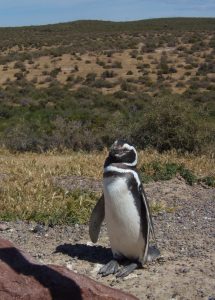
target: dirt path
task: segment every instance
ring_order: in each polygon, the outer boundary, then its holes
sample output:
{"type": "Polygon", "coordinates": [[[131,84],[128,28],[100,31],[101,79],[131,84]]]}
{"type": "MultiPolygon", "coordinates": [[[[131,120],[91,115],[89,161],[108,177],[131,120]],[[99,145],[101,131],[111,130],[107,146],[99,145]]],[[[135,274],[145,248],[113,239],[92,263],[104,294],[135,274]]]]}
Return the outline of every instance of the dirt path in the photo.
{"type": "Polygon", "coordinates": [[[154,216],[155,229],[162,256],[157,262],[149,265],[143,269],[139,269],[123,280],[111,276],[102,278],[96,274],[100,266],[111,258],[105,226],[103,226],[98,245],[92,245],[89,240],[88,231],[88,226],[83,225],[65,226],[56,226],[52,228],[42,227],[32,223],[18,222],[0,223],[1,236],[9,239],[22,248],[30,253],[41,262],[64,265],[71,269],[91,277],[105,284],[127,291],[141,299],[178,299],[205,299],[210,300],[215,299],[215,189],[211,189],[198,185],[192,187],[185,184],[183,180],[176,179],[169,181],[152,183],[145,185],[149,200],[164,204],[167,208],[154,216]]]}

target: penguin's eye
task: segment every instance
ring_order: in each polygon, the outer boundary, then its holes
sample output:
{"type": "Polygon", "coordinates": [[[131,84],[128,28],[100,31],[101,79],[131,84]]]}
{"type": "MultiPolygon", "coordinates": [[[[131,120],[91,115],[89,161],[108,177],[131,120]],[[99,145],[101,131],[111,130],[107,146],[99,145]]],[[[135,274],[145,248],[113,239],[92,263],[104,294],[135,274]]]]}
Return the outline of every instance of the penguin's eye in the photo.
{"type": "Polygon", "coordinates": [[[130,150],[125,147],[124,149],[123,147],[121,151],[124,152],[128,153],[130,150]]]}

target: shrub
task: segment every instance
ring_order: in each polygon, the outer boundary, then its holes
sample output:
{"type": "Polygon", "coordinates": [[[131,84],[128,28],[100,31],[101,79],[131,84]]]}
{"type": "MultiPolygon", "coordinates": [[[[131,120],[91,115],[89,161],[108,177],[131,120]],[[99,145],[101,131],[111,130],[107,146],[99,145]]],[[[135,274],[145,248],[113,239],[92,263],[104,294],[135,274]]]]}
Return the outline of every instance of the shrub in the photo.
{"type": "Polygon", "coordinates": [[[138,50],[135,49],[131,51],[130,54],[131,58],[136,58],[138,55],[138,50]]]}
{"type": "Polygon", "coordinates": [[[18,72],[14,74],[14,77],[18,80],[20,80],[24,78],[24,74],[22,72],[18,72]]]}
{"type": "Polygon", "coordinates": [[[163,180],[169,180],[173,178],[178,174],[183,177],[188,184],[192,185],[197,182],[197,177],[188,169],[182,164],[178,164],[170,162],[164,163],[160,163],[162,162],[156,160],[147,164],[143,164],[140,168],[140,171],[141,179],[146,183],[152,180],[156,181],[163,180]]]}
{"type": "Polygon", "coordinates": [[[160,151],[170,150],[174,148],[183,152],[189,151],[189,152],[201,150],[206,138],[204,131],[206,128],[203,129],[203,124],[200,124],[193,113],[193,107],[179,100],[168,97],[165,97],[160,99],[155,99],[152,103],[149,111],[142,116],[133,132],[135,140],[138,141],[139,146],[143,148],[150,146],[154,147],[160,151]]]}
{"type": "Polygon", "coordinates": [[[90,84],[95,81],[95,80],[97,76],[97,74],[93,72],[92,73],[88,73],[86,76],[86,80],[85,80],[84,84],[90,84]]]}
{"type": "Polygon", "coordinates": [[[144,53],[144,52],[147,53],[153,53],[155,50],[157,46],[155,42],[154,41],[149,39],[149,40],[146,41],[144,46],[141,48],[141,52],[144,53]]]}
{"type": "Polygon", "coordinates": [[[25,151],[38,151],[40,142],[39,141],[38,137],[36,137],[35,133],[30,127],[25,125],[26,124],[20,124],[15,127],[11,127],[5,130],[4,135],[4,143],[7,148],[12,151],[24,152],[25,151]]]}
{"type": "Polygon", "coordinates": [[[112,70],[108,70],[104,71],[101,75],[102,78],[112,78],[116,76],[116,73],[112,70]]]}
{"type": "Polygon", "coordinates": [[[31,81],[31,82],[35,84],[39,81],[38,80],[37,76],[34,76],[31,81]]]}
{"type": "Polygon", "coordinates": [[[49,138],[49,147],[56,149],[61,149],[68,148],[72,149],[76,151],[81,149],[87,151],[98,149],[101,145],[97,138],[90,129],[90,124],[84,123],[80,121],[68,121],[59,116],[53,121],[54,128],[52,134],[49,138]]]}
{"type": "Polygon", "coordinates": [[[139,56],[135,59],[139,60],[143,60],[143,56],[139,56]]]}
{"type": "Polygon", "coordinates": [[[73,82],[74,80],[74,75],[68,75],[66,81],[69,82],[73,82]]]}
{"type": "Polygon", "coordinates": [[[202,63],[198,69],[197,74],[198,75],[206,75],[208,73],[215,73],[215,67],[214,63],[202,63]]]}
{"type": "Polygon", "coordinates": [[[50,71],[50,76],[56,78],[59,73],[60,71],[61,73],[61,68],[54,68],[54,69],[50,71]]]}
{"type": "Polygon", "coordinates": [[[122,68],[122,63],[119,61],[114,61],[111,66],[113,68],[122,68]]]}
{"type": "Polygon", "coordinates": [[[17,61],[14,65],[15,70],[16,69],[20,69],[23,73],[26,69],[25,64],[21,61],[17,61]]]}
{"type": "Polygon", "coordinates": [[[122,90],[123,91],[132,92],[136,90],[137,89],[135,85],[132,84],[127,82],[128,81],[122,81],[121,85],[120,86],[122,90]]]}
{"type": "Polygon", "coordinates": [[[105,62],[100,60],[99,59],[98,57],[96,61],[96,62],[99,66],[104,67],[105,67],[105,62]]]}
{"type": "Polygon", "coordinates": [[[97,81],[96,79],[92,85],[93,87],[100,88],[104,88],[102,87],[107,88],[112,88],[115,84],[103,79],[97,79],[97,81]]]}
{"type": "Polygon", "coordinates": [[[185,83],[180,81],[176,83],[176,87],[181,88],[185,87],[185,83]]]}
{"type": "Polygon", "coordinates": [[[207,185],[211,187],[215,187],[215,176],[207,176],[203,178],[199,181],[201,181],[207,185]]]}

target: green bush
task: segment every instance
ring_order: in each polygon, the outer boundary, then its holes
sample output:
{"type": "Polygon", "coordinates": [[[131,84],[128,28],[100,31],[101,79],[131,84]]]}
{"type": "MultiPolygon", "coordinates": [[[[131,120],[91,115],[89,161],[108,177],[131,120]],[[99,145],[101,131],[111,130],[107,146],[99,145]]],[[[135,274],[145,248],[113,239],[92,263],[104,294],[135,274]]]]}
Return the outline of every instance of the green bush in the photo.
{"type": "Polygon", "coordinates": [[[167,163],[162,163],[159,161],[154,161],[152,162],[144,165],[144,163],[140,168],[140,173],[142,181],[146,183],[153,180],[154,181],[170,180],[170,179],[174,178],[177,174],[183,177],[186,182],[190,185],[192,185],[197,182],[197,178],[191,171],[186,168],[185,168],[183,164],[179,165],[179,164],[169,162],[167,163]]]}
{"type": "Polygon", "coordinates": [[[104,71],[101,75],[101,76],[103,79],[108,78],[112,78],[116,76],[116,73],[112,70],[108,70],[104,71]]]}
{"type": "Polygon", "coordinates": [[[193,107],[186,102],[170,96],[153,100],[148,111],[139,118],[136,124],[133,132],[134,136],[133,137],[138,143],[139,147],[144,148],[151,146],[161,151],[169,150],[173,148],[183,152],[187,152],[200,151],[207,139],[207,131],[205,132],[204,124],[200,124],[197,114],[195,115],[193,107]]]}
{"type": "Polygon", "coordinates": [[[205,177],[199,181],[201,181],[205,183],[205,184],[211,187],[215,187],[215,176],[208,176],[206,177],[205,177]]]}
{"type": "MultiPolygon", "coordinates": [[[[113,95],[104,95],[96,89],[100,87],[113,87],[117,82],[113,83],[107,80],[94,79],[94,74],[87,79],[93,80],[87,87],[74,91],[70,90],[71,86],[68,81],[68,86],[62,86],[58,81],[52,81],[50,87],[37,89],[33,84],[24,79],[8,84],[5,90],[0,91],[0,142],[5,144],[9,149],[16,151],[43,151],[54,148],[71,148],[75,150],[88,150],[101,149],[110,145],[115,138],[123,137],[128,139],[141,149],[152,147],[160,151],[175,149],[182,152],[212,152],[215,144],[214,123],[215,110],[214,103],[214,91],[200,93],[190,89],[182,96],[171,95],[166,89],[162,89],[159,96],[153,97],[137,90],[135,84],[122,81],[121,89],[113,95]]],[[[156,87],[151,83],[149,88],[151,92],[156,92],[156,87]]],[[[71,77],[71,85],[79,80],[84,79],[71,77]]],[[[146,84],[147,77],[141,77],[142,83],[146,84]]]]}
{"type": "Polygon", "coordinates": [[[61,73],[61,68],[55,68],[52,70],[51,71],[49,75],[52,77],[56,78],[59,73],[60,71],[61,73]]]}
{"type": "Polygon", "coordinates": [[[26,69],[25,64],[21,61],[17,61],[14,65],[15,70],[16,69],[20,69],[23,73],[26,69]]]}
{"type": "Polygon", "coordinates": [[[84,83],[85,84],[87,85],[92,83],[96,81],[95,80],[97,76],[97,74],[93,72],[91,72],[86,75],[86,79],[84,83]]]}

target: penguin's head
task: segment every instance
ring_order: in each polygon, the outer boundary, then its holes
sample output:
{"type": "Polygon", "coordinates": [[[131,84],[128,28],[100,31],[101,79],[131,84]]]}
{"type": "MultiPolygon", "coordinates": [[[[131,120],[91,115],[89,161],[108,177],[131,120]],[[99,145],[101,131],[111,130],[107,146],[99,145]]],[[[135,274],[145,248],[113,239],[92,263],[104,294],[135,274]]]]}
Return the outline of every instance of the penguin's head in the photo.
{"type": "Polygon", "coordinates": [[[120,140],[116,140],[111,147],[109,153],[109,157],[112,161],[113,162],[119,163],[123,163],[129,166],[131,166],[135,167],[137,163],[137,153],[135,148],[131,144],[124,140],[118,139],[120,140]]]}

